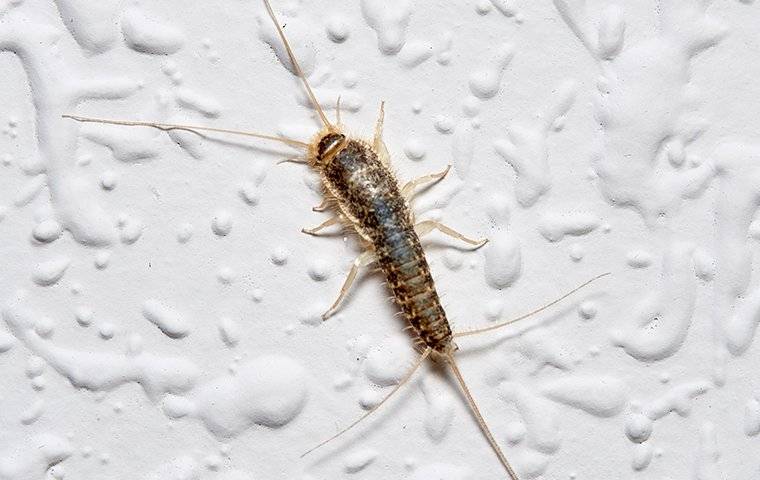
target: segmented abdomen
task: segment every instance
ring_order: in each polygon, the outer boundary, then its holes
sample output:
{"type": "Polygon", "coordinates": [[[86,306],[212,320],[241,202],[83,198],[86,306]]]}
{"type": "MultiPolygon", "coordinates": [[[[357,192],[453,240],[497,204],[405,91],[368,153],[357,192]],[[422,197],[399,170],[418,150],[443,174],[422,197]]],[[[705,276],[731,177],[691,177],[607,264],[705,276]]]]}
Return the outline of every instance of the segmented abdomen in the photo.
{"type": "Polygon", "coordinates": [[[418,238],[415,232],[411,231],[392,235],[380,243],[375,245],[378,261],[396,301],[406,318],[424,343],[437,351],[444,352],[451,344],[451,331],[432,279],[431,274],[418,238]]]}
{"type": "Polygon", "coordinates": [[[349,140],[346,145],[323,169],[323,180],[330,194],[336,198],[342,211],[350,218],[359,233],[373,244],[379,265],[384,274],[397,304],[424,344],[439,352],[445,352],[451,347],[451,330],[440,302],[419,238],[414,230],[412,218],[408,206],[402,197],[393,174],[378,158],[369,146],[359,141],[349,140]]]}

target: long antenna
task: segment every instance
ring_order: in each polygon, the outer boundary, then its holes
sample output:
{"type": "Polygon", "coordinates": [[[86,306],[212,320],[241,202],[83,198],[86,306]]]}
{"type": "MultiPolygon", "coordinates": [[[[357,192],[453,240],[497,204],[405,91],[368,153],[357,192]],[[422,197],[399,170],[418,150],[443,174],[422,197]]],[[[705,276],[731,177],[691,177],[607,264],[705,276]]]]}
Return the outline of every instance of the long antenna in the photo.
{"type": "Polygon", "coordinates": [[[302,458],[319,448],[342,435],[357,425],[376,411],[400,389],[408,382],[423,362],[429,355],[432,350],[428,347],[422,354],[415,363],[413,367],[406,375],[387,396],[370,410],[348,426],[331,437],[323,441],[310,449],[301,455],[302,458]]]}
{"type": "Polygon", "coordinates": [[[93,118],[65,114],[61,117],[84,123],[96,123],[129,126],[139,126],[155,128],[159,130],[166,131],[178,130],[191,132],[200,135],[199,131],[205,131],[240,135],[275,141],[281,142],[293,146],[304,148],[310,146],[307,143],[284,137],[260,134],[250,132],[211,127],[187,125],[161,123],[142,121],[133,121],[93,118]]]}
{"type": "Polygon", "coordinates": [[[288,54],[290,60],[298,76],[301,80],[306,89],[308,95],[313,106],[318,113],[325,127],[332,127],[332,126],[318,102],[291,48],[268,0],[263,0],[268,13],[273,22],[284,45],[288,54]]]}
{"type": "Polygon", "coordinates": [[[476,403],[469,390],[453,356],[449,353],[445,358],[451,367],[461,389],[467,400],[468,405],[475,416],[481,429],[498,458],[500,462],[508,472],[512,480],[520,480],[504,454],[498,445],[486,423],[476,403]]]}
{"type": "Polygon", "coordinates": [[[525,319],[543,311],[567,298],[595,281],[611,274],[610,272],[606,272],[595,277],[585,282],[553,301],[544,305],[541,307],[515,318],[485,327],[456,333],[452,335],[457,338],[478,334],[498,329],[523,319],[525,319]]]}

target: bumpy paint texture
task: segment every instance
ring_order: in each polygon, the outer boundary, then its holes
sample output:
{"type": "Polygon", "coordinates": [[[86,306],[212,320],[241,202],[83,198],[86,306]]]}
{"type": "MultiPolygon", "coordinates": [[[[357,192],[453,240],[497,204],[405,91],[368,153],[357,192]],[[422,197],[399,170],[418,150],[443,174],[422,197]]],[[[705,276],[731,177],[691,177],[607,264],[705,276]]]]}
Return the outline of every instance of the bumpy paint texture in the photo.
{"type": "MultiPolygon", "coordinates": [[[[333,300],[361,245],[338,228],[320,239],[299,232],[328,218],[310,209],[321,201],[318,179],[301,165],[277,162],[299,154],[288,146],[242,137],[77,123],[61,115],[198,124],[287,136],[307,142],[320,124],[261,2],[161,2],[0,0],[0,331],[0,480],[85,478],[198,480],[382,478],[499,479],[505,476],[445,369],[428,365],[371,420],[303,459],[301,454],[372,407],[403,377],[417,355],[379,275],[365,270],[337,314],[324,323],[319,316],[333,300]]],[[[418,219],[436,219],[489,244],[473,253],[442,235],[430,234],[423,242],[442,302],[455,332],[524,314],[603,271],[613,273],[555,307],[500,331],[458,340],[460,366],[496,438],[522,479],[591,478],[751,479],[760,473],[760,390],[758,386],[760,295],[755,267],[760,239],[760,163],[757,2],[731,0],[596,0],[425,2],[272,0],[286,33],[321,105],[334,119],[339,96],[343,122],[350,133],[370,138],[381,100],[386,102],[384,139],[400,181],[454,167],[444,181],[421,192],[412,205],[418,219]]]]}

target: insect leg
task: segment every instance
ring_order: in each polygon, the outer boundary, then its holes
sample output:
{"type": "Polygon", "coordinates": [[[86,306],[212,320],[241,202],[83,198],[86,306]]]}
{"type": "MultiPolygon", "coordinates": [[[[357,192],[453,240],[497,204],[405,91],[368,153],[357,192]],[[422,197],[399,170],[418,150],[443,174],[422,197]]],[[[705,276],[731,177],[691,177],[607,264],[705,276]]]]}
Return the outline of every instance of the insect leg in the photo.
{"type": "Polygon", "coordinates": [[[413,374],[417,371],[424,360],[428,357],[431,352],[431,348],[426,348],[425,350],[415,363],[412,368],[392,390],[386,397],[370,410],[347,427],[342,430],[328,439],[320,443],[300,456],[302,458],[317,449],[345,433],[351,429],[376,411],[399,390],[412,378],[413,374]]]}
{"type": "Polygon", "coordinates": [[[553,306],[595,281],[611,274],[610,272],[606,272],[595,277],[587,281],[551,302],[548,303],[528,313],[515,318],[480,328],[455,333],[452,335],[456,338],[478,334],[498,329],[523,319],[528,318],[545,310],[552,306],[553,306]]]}
{"type": "Polygon", "coordinates": [[[425,235],[435,229],[447,235],[479,248],[487,243],[489,239],[475,240],[467,237],[447,226],[439,222],[431,220],[426,220],[415,225],[415,230],[420,237],[425,235]]]}
{"type": "Polygon", "coordinates": [[[280,165],[286,163],[307,164],[309,162],[302,158],[296,157],[291,157],[278,161],[276,165],[280,165]]]}
{"type": "Polygon", "coordinates": [[[341,98],[339,95],[336,102],[336,125],[339,126],[341,125],[341,98]]]}
{"type": "Polygon", "coordinates": [[[431,182],[434,184],[440,182],[448,173],[452,165],[448,165],[442,172],[422,176],[408,182],[402,187],[401,192],[402,196],[408,201],[415,195],[417,187],[424,184],[431,182]]]}
{"type": "Polygon", "coordinates": [[[384,122],[384,100],[380,105],[380,110],[375,129],[373,145],[374,150],[379,154],[379,158],[385,166],[390,166],[390,157],[387,148],[382,139],[383,126],[384,122]]]}
{"type": "Polygon", "coordinates": [[[384,101],[381,101],[380,106],[379,115],[376,123],[374,135],[374,141],[373,143],[376,150],[380,148],[382,141],[382,135],[384,120],[384,101]]]}
{"type": "Polygon", "coordinates": [[[330,218],[321,224],[316,227],[309,229],[303,227],[302,232],[311,235],[317,236],[319,232],[325,228],[333,225],[340,222],[342,216],[338,215],[330,218]]]}
{"type": "Polygon", "coordinates": [[[325,198],[320,204],[312,208],[312,211],[317,212],[322,212],[326,211],[329,207],[330,206],[330,202],[328,198],[325,198]]]}
{"type": "Polygon", "coordinates": [[[358,256],[354,261],[347,277],[341,289],[339,296],[332,305],[322,316],[323,321],[333,315],[344,298],[345,298],[357,275],[360,267],[369,265],[375,261],[376,259],[373,251],[366,251],[358,256]]]}

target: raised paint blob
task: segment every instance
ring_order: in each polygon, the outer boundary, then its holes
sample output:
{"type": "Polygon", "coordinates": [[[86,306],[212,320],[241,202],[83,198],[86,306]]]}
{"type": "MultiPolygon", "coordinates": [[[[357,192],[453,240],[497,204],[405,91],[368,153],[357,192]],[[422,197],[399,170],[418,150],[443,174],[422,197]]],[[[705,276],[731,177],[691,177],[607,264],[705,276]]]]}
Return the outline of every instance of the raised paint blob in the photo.
{"type": "Polygon", "coordinates": [[[221,376],[199,385],[186,396],[169,396],[164,403],[164,409],[168,415],[177,418],[188,416],[199,418],[210,432],[219,438],[228,438],[236,436],[254,425],[260,425],[272,428],[284,425],[292,420],[303,408],[307,400],[308,386],[305,380],[305,371],[298,363],[287,357],[273,355],[258,357],[243,364],[236,368],[235,373],[221,376]]]}
{"type": "Polygon", "coordinates": [[[60,256],[37,264],[33,272],[32,277],[35,284],[42,286],[50,286],[56,284],[63,277],[71,262],[69,258],[65,256],[60,256]]]}
{"type": "Polygon", "coordinates": [[[129,47],[139,52],[157,55],[163,55],[172,54],[181,49],[185,42],[185,36],[177,27],[148,13],[138,6],[131,6],[122,14],[121,26],[125,41],[129,47]]]}
{"type": "Polygon", "coordinates": [[[412,2],[408,0],[400,0],[395,2],[390,6],[381,0],[360,0],[362,14],[366,23],[375,31],[379,50],[386,55],[395,55],[403,48],[406,41],[406,30],[411,16],[412,2]]]}
{"type": "Polygon", "coordinates": [[[556,122],[567,114],[575,100],[577,87],[574,81],[566,80],[555,90],[549,102],[535,115],[525,120],[519,120],[511,123],[507,131],[508,138],[494,141],[494,149],[512,168],[516,174],[515,195],[520,205],[527,208],[535,204],[539,198],[550,190],[552,181],[550,171],[548,152],[547,138],[556,122]]]}
{"type": "Polygon", "coordinates": [[[518,237],[509,229],[509,201],[504,195],[495,195],[490,200],[487,213],[498,230],[489,238],[489,244],[485,246],[484,274],[487,282],[492,288],[501,289],[508,287],[517,281],[522,271],[522,260],[520,243],[518,237]]]}
{"type": "Polygon", "coordinates": [[[28,435],[25,439],[4,447],[0,451],[0,476],[3,480],[28,479],[44,478],[50,468],[61,463],[73,454],[73,448],[70,442],[57,434],[47,433],[28,435]]]}
{"type": "Polygon", "coordinates": [[[174,357],[163,357],[144,352],[128,352],[124,354],[71,349],[59,346],[39,336],[34,330],[33,314],[21,305],[11,305],[4,308],[2,312],[3,319],[16,338],[62,376],[66,377],[73,386],[94,391],[108,391],[127,383],[139,383],[150,400],[155,400],[167,393],[176,393],[191,389],[199,372],[197,367],[185,359],[174,357]]]}
{"type": "Polygon", "coordinates": [[[488,99],[493,97],[499,92],[503,71],[508,66],[515,54],[515,50],[513,44],[505,44],[496,49],[491,61],[470,75],[469,84],[471,92],[477,97],[481,99],[488,99]]]}
{"type": "Polygon", "coordinates": [[[155,299],[148,299],[143,304],[142,309],[142,313],[144,317],[159,328],[163,333],[172,338],[181,338],[187,335],[190,331],[189,326],[183,315],[171,307],[155,299]]]}

